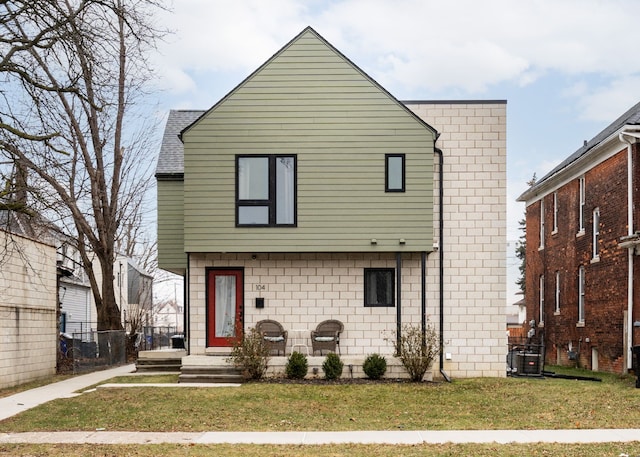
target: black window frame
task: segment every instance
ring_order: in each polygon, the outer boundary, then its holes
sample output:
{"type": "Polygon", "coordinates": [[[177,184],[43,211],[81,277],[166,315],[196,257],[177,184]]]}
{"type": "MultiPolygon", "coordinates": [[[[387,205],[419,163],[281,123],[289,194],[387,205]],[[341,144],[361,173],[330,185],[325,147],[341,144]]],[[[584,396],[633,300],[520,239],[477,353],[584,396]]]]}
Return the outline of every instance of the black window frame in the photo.
{"type": "Polygon", "coordinates": [[[406,154],[385,154],[385,192],[392,193],[402,193],[406,191],[406,154]],[[390,178],[389,165],[389,158],[401,158],[402,162],[401,173],[402,173],[401,180],[401,188],[391,188],[389,178],[390,178]]]}
{"type": "Polygon", "coordinates": [[[236,227],[297,227],[297,154],[238,154],[235,159],[235,223],[236,227]],[[239,163],[242,158],[268,158],[268,178],[269,196],[267,200],[240,199],[239,163]],[[293,180],[293,223],[287,224],[277,223],[277,187],[276,176],[277,172],[276,161],[279,158],[293,158],[293,180]],[[240,207],[249,207],[252,206],[267,207],[269,212],[268,223],[264,224],[241,224],[239,220],[240,207]]]}
{"type": "Polygon", "coordinates": [[[365,307],[395,307],[396,283],[395,285],[396,275],[395,268],[364,268],[364,291],[363,298],[365,307]],[[369,284],[371,280],[371,275],[377,273],[386,273],[390,275],[391,294],[390,292],[391,302],[389,303],[371,303],[369,292],[369,284]]]}

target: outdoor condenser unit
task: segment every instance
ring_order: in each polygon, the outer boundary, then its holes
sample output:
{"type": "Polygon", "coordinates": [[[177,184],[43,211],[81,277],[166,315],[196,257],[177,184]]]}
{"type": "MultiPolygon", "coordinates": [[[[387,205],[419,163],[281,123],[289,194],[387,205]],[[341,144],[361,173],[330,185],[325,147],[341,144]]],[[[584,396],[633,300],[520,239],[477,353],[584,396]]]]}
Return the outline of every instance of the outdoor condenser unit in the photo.
{"type": "Polygon", "coordinates": [[[518,374],[522,376],[527,375],[541,375],[542,371],[541,355],[539,354],[527,352],[517,352],[514,354],[515,358],[515,365],[518,374]]]}

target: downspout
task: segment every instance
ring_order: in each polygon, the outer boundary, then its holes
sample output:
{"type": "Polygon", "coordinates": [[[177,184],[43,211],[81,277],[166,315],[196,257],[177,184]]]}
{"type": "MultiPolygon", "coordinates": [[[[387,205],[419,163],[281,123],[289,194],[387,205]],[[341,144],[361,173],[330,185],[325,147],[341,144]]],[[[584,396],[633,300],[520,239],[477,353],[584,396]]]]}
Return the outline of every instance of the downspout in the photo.
{"type": "Polygon", "coordinates": [[[401,281],[402,277],[401,273],[402,263],[402,254],[398,251],[396,254],[396,311],[396,347],[401,349],[401,329],[402,325],[401,314],[401,281]]]}
{"type": "MultiPolygon", "coordinates": [[[[634,235],[633,204],[633,164],[632,145],[640,136],[639,130],[631,130],[623,129],[619,135],[619,140],[627,145],[627,173],[628,193],[627,197],[628,215],[628,236],[634,235]],[[630,137],[634,139],[633,143],[626,137],[630,137]]],[[[632,365],[633,331],[633,317],[634,297],[633,293],[634,285],[634,246],[628,249],[628,288],[627,331],[627,341],[626,366],[628,371],[632,365]]]]}
{"type": "Polygon", "coordinates": [[[444,209],[443,204],[444,200],[443,196],[444,188],[443,179],[444,175],[443,168],[443,154],[442,150],[438,148],[434,148],[434,152],[438,155],[439,160],[438,164],[439,172],[439,196],[438,200],[439,210],[439,294],[439,368],[441,374],[448,383],[452,380],[444,370],[444,355],[443,351],[444,345],[444,256],[444,226],[444,209]]]}
{"type": "Polygon", "coordinates": [[[190,324],[189,320],[190,314],[189,298],[190,278],[190,255],[191,254],[187,253],[187,265],[183,281],[183,331],[185,343],[185,348],[187,352],[187,355],[190,355],[190,324]]]}
{"type": "Polygon", "coordinates": [[[427,252],[423,251],[421,254],[421,326],[422,336],[426,335],[426,266],[427,252]]]}

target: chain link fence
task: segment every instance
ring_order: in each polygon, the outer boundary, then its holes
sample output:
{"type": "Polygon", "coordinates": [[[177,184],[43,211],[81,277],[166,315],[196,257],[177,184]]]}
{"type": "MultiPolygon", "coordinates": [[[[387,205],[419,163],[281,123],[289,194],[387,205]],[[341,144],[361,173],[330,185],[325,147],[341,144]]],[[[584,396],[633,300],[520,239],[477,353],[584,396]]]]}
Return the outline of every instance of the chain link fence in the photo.
{"type": "Polygon", "coordinates": [[[126,336],[124,331],[112,331],[97,331],[75,332],[71,334],[61,334],[58,361],[58,372],[64,372],[82,373],[125,364],[127,360],[126,347],[126,336]]]}

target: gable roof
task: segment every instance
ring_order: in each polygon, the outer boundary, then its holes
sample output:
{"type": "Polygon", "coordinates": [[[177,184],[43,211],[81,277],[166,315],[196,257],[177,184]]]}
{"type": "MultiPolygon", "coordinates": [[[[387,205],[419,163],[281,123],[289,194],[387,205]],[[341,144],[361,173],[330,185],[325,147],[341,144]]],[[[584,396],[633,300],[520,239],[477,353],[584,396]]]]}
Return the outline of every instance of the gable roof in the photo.
{"type": "Polygon", "coordinates": [[[409,115],[435,134],[436,138],[439,134],[436,130],[403,104],[365,72],[324,38],[309,25],[304,30],[291,40],[279,50],[270,58],[253,72],[220,100],[212,107],[201,115],[201,116],[180,132],[180,137],[210,112],[214,110],[241,87],[267,66],[287,49],[306,35],[311,34],[322,43],[343,59],[372,84],[385,94],[409,115]]]}
{"type": "Polygon", "coordinates": [[[308,26],[299,34],[291,40],[258,68],[208,110],[171,110],[166,125],[157,164],[155,177],[161,179],[182,179],[184,170],[184,149],[181,139],[183,134],[195,125],[204,117],[219,106],[294,43],[307,34],[311,34],[348,63],[367,80],[399,106],[411,117],[433,133],[437,139],[438,132],[404,104],[397,99],[343,54],[316,32],[312,27],[308,26]]]}
{"type": "Polygon", "coordinates": [[[536,191],[546,182],[579,159],[593,152],[601,143],[614,134],[626,125],[640,125],[640,102],[638,102],[590,140],[585,142],[582,147],[577,150],[539,180],[532,186],[520,195],[517,200],[520,201],[525,201],[531,196],[535,195],[536,191]]]}
{"type": "Polygon", "coordinates": [[[179,136],[181,131],[190,125],[204,114],[205,110],[170,110],[164,132],[155,174],[157,178],[164,178],[179,177],[183,174],[184,168],[184,148],[179,136]]]}

